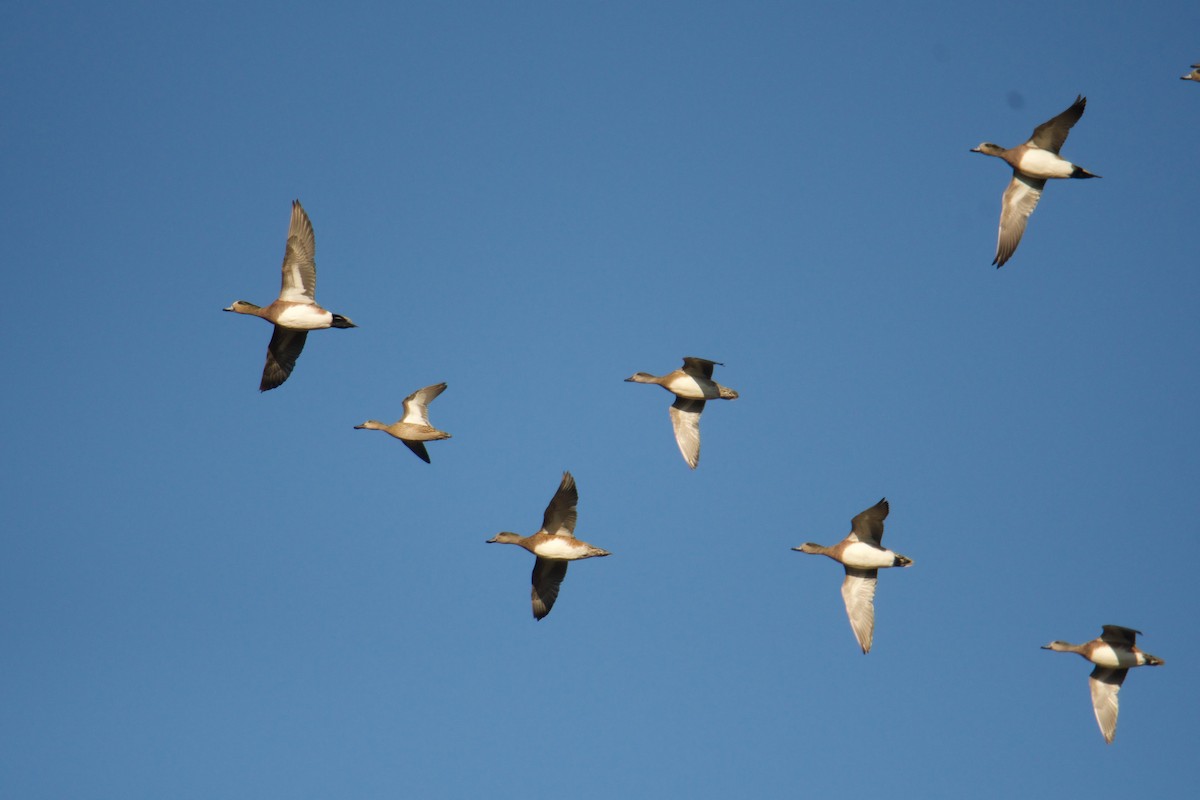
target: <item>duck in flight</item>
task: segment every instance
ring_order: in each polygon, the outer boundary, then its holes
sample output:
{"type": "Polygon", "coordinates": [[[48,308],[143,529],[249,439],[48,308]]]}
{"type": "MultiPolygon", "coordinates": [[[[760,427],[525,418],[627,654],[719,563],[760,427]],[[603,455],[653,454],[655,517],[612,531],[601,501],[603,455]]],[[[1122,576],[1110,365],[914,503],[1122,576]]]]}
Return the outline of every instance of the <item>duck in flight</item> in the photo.
{"type": "Polygon", "coordinates": [[[368,420],[360,425],[355,426],[355,429],[381,430],[400,440],[421,459],[427,463],[431,463],[424,442],[451,438],[451,434],[437,429],[431,425],[428,414],[428,405],[448,387],[445,382],[425,387],[410,394],[403,402],[403,417],[389,426],[377,420],[368,420]]]}
{"type": "Polygon", "coordinates": [[[838,544],[828,547],[813,543],[806,543],[791,549],[805,553],[825,555],[842,564],[845,569],[842,594],[850,624],[863,653],[869,653],[872,645],[874,622],[874,599],[879,568],[908,567],[913,563],[911,559],[884,548],[881,543],[885,519],[889,511],[889,504],[885,498],[852,518],[852,531],[838,544]]]}
{"type": "Polygon", "coordinates": [[[1118,693],[1129,669],[1145,665],[1156,666],[1164,664],[1163,660],[1140,650],[1135,643],[1140,631],[1116,625],[1103,625],[1101,637],[1079,645],[1075,645],[1059,640],[1053,641],[1041,648],[1059,652],[1070,652],[1078,654],[1096,665],[1089,677],[1089,684],[1095,717],[1106,743],[1111,744],[1115,735],[1118,713],[1118,693]]]}
{"type": "Polygon", "coordinates": [[[259,389],[264,392],[279,386],[288,379],[303,348],[309,331],[327,328],[352,328],[357,326],[344,316],[327,311],[315,302],[316,269],[315,264],[315,239],[311,222],[298,200],[294,200],[282,268],[282,283],[279,297],[265,308],[242,300],[234,301],[225,311],[261,317],[275,325],[268,347],[266,361],[259,389]]]}
{"type": "Polygon", "coordinates": [[[970,151],[1004,159],[1013,169],[1013,177],[1003,196],[996,255],[992,263],[999,268],[1011,258],[1021,240],[1029,217],[1038,204],[1047,179],[1083,179],[1100,177],[1060,157],[1059,152],[1071,129],[1083,114],[1087,99],[1078,95],[1076,100],[1069,108],[1050,120],[1038,126],[1026,143],[1010,149],[986,141],[970,151]]]}
{"type": "Polygon", "coordinates": [[[558,595],[560,586],[566,574],[569,561],[610,555],[609,551],[591,545],[574,537],[577,514],[578,493],[574,479],[570,472],[564,472],[561,483],[545,511],[542,525],[538,532],[526,537],[510,532],[500,532],[486,542],[515,544],[536,555],[532,576],[532,608],[535,619],[540,620],[549,614],[558,595]]]}
{"type": "Polygon", "coordinates": [[[737,399],[739,395],[735,390],[721,385],[712,380],[713,367],[722,363],[695,357],[685,357],[681,368],[662,376],[656,376],[643,372],[639,372],[624,380],[628,382],[659,385],[675,395],[676,399],[669,411],[677,443],[685,462],[693,469],[697,468],[700,452],[700,440],[699,421],[707,399],[737,399]]]}

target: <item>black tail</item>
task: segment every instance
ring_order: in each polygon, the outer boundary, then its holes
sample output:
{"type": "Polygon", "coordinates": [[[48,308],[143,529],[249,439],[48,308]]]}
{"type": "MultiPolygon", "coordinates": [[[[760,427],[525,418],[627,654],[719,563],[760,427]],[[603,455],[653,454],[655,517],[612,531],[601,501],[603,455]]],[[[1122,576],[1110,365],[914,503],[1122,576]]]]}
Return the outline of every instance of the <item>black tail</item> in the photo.
{"type": "Polygon", "coordinates": [[[1078,166],[1075,166],[1073,171],[1069,177],[1082,179],[1103,177],[1092,173],[1078,166]]]}

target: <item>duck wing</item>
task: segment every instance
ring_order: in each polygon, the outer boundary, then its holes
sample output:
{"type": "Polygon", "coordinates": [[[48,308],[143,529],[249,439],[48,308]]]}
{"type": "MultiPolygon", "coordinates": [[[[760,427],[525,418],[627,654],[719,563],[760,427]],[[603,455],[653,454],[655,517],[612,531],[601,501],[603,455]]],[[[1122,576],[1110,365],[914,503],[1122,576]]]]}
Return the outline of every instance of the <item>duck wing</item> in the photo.
{"type": "Polygon", "coordinates": [[[418,390],[409,395],[403,402],[403,414],[401,422],[432,427],[428,415],[428,404],[447,388],[447,384],[443,382],[439,384],[428,386],[418,390]]]}
{"type": "Polygon", "coordinates": [[[533,614],[538,621],[548,615],[554,604],[567,571],[569,561],[545,559],[537,556],[532,573],[532,588],[531,595],[533,614]]]}
{"type": "Polygon", "coordinates": [[[549,534],[573,537],[577,516],[578,493],[574,479],[570,472],[565,471],[560,485],[545,511],[541,531],[549,534]]]}
{"type": "Polygon", "coordinates": [[[1080,95],[1070,107],[1058,115],[1037,127],[1034,131],[1029,141],[1034,145],[1042,149],[1058,154],[1061,147],[1066,140],[1070,130],[1081,117],[1084,112],[1087,99],[1080,95]]]}
{"type": "Polygon", "coordinates": [[[1127,673],[1128,669],[1112,669],[1096,666],[1089,678],[1089,683],[1095,716],[1100,729],[1107,743],[1111,743],[1115,735],[1119,708],[1118,693],[1127,673]]]}
{"type": "Polygon", "coordinates": [[[282,269],[282,281],[279,299],[292,302],[315,303],[316,270],[315,265],[315,237],[309,218],[297,199],[292,204],[292,212],[282,269]]]}
{"type": "Polygon", "coordinates": [[[400,439],[409,449],[426,463],[431,463],[429,455],[424,442],[405,439],[400,439]]]}
{"type": "Polygon", "coordinates": [[[880,546],[884,527],[884,520],[889,512],[889,505],[886,498],[882,498],[877,504],[861,512],[852,519],[851,536],[862,542],[873,544],[880,546]]]}
{"type": "Polygon", "coordinates": [[[714,365],[723,365],[722,362],[717,362],[706,359],[694,357],[684,357],[682,370],[686,373],[695,377],[700,377],[711,381],[714,365]]]}
{"type": "Polygon", "coordinates": [[[1142,632],[1133,629],[1115,625],[1104,625],[1102,628],[1101,640],[1111,645],[1120,646],[1133,646],[1136,642],[1136,636],[1142,632]]]}
{"type": "Polygon", "coordinates": [[[289,329],[276,325],[267,350],[266,361],[260,384],[260,392],[276,388],[288,379],[306,342],[307,331],[289,329]]]}
{"type": "Polygon", "coordinates": [[[705,405],[705,400],[686,399],[678,397],[669,410],[677,444],[687,464],[693,469],[697,467],[700,454],[700,434],[699,425],[701,414],[705,405]]]}
{"type": "Polygon", "coordinates": [[[859,569],[846,566],[845,570],[846,574],[841,590],[851,627],[864,654],[869,653],[872,644],[874,623],[874,610],[873,601],[876,591],[878,570],[874,569],[859,569]]]}
{"type": "Polygon", "coordinates": [[[1025,230],[1028,219],[1039,202],[1046,180],[1026,176],[1014,170],[1013,177],[1002,198],[1002,209],[999,226],[997,249],[993,264],[999,268],[1005,264],[1016,250],[1025,230]]]}

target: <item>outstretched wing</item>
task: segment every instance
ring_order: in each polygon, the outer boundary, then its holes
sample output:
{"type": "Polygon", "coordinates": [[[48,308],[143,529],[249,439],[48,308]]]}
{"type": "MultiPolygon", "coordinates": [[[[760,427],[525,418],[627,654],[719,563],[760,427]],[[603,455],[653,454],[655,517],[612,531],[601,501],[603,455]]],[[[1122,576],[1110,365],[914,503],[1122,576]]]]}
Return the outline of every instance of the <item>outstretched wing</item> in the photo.
{"type": "Polygon", "coordinates": [[[424,442],[405,439],[400,440],[415,454],[420,458],[427,463],[431,463],[429,455],[424,442]]]}
{"type": "Polygon", "coordinates": [[[864,654],[869,653],[873,641],[874,613],[873,600],[875,595],[878,571],[874,569],[860,569],[845,567],[846,576],[841,589],[851,627],[864,654]]]}
{"type": "Polygon", "coordinates": [[[1103,625],[1102,630],[1101,639],[1107,643],[1118,646],[1133,646],[1136,642],[1136,636],[1142,632],[1133,629],[1115,625],[1103,625]]]}
{"type": "Polygon", "coordinates": [[[1107,743],[1111,743],[1115,735],[1119,708],[1118,693],[1127,673],[1128,669],[1110,669],[1097,666],[1089,676],[1089,683],[1095,716],[1100,729],[1107,743]]]}
{"type": "Polygon", "coordinates": [[[700,452],[700,435],[699,424],[701,415],[706,401],[681,398],[677,398],[669,410],[677,444],[687,464],[693,469],[697,468],[700,452]]]}
{"type": "Polygon", "coordinates": [[[276,325],[269,343],[264,370],[260,384],[260,391],[266,391],[277,387],[287,380],[306,342],[307,331],[289,329],[276,325]]]}
{"type": "Polygon", "coordinates": [[[714,365],[722,365],[722,362],[716,362],[711,360],[695,357],[684,357],[683,362],[683,371],[688,374],[706,379],[711,379],[714,365]]]}
{"type": "Polygon", "coordinates": [[[1013,177],[1002,198],[1002,209],[999,226],[997,249],[993,264],[999,267],[1003,266],[1016,250],[1025,230],[1028,219],[1039,202],[1046,180],[1026,176],[1014,170],[1013,177]]]}
{"type": "Polygon", "coordinates": [[[299,303],[316,303],[317,287],[317,241],[313,234],[312,223],[308,221],[308,216],[300,206],[300,200],[292,200],[292,220],[288,228],[287,244],[283,251],[283,284],[279,290],[279,299],[299,303]]]}
{"type": "Polygon", "coordinates": [[[548,615],[554,604],[558,595],[561,584],[567,571],[569,561],[544,559],[538,556],[535,561],[532,573],[532,589],[531,594],[533,614],[538,621],[548,615]]]}
{"type": "Polygon", "coordinates": [[[547,507],[544,516],[541,531],[554,535],[573,536],[577,517],[578,492],[572,474],[568,471],[563,474],[562,482],[547,507]]]}
{"type": "Polygon", "coordinates": [[[448,387],[445,382],[434,385],[428,386],[413,392],[403,402],[403,414],[401,422],[412,424],[417,424],[432,427],[428,415],[428,404],[437,397],[448,387]]]}
{"type": "Polygon", "coordinates": [[[1081,117],[1085,109],[1087,99],[1082,96],[1077,96],[1075,102],[1067,109],[1050,120],[1038,126],[1034,131],[1030,139],[1031,143],[1040,148],[1057,154],[1066,140],[1070,130],[1081,117]]]}
{"type": "Polygon", "coordinates": [[[886,498],[882,498],[877,504],[861,512],[852,519],[851,535],[861,542],[870,543],[880,546],[884,528],[884,520],[889,512],[889,505],[886,498]]]}

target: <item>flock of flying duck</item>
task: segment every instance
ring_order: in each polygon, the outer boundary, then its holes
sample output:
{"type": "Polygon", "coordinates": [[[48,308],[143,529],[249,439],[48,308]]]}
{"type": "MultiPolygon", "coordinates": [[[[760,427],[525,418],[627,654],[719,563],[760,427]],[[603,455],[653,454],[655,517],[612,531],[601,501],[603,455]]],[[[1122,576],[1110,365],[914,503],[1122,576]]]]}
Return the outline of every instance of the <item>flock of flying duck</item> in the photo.
{"type": "MultiPolygon", "coordinates": [[[[322,308],[315,300],[316,272],[314,231],[298,199],[293,204],[282,270],[280,297],[264,308],[239,299],[223,310],[257,316],[273,324],[259,391],[275,389],[288,379],[312,329],[357,327],[350,319],[322,308]]],[[[1013,256],[1048,179],[1083,179],[1101,177],[1060,157],[1059,152],[1070,131],[1084,113],[1087,99],[1080,95],[1068,109],[1036,127],[1027,143],[1008,149],[986,141],[971,151],[1001,158],[1013,168],[1013,176],[1003,196],[994,266],[1001,267],[1013,256]]],[[[870,653],[874,627],[874,600],[879,569],[910,566],[914,561],[881,545],[889,504],[883,500],[853,517],[849,534],[834,546],[804,543],[795,551],[826,556],[843,565],[845,576],[841,590],[851,628],[863,653],[870,653]]],[[[540,529],[529,537],[502,531],[487,542],[519,545],[534,555],[531,597],[533,616],[539,621],[551,612],[570,561],[611,555],[608,551],[575,538],[578,491],[571,472],[564,472],[560,485],[547,506],[540,529]]],[[[1054,640],[1042,649],[1076,653],[1095,665],[1089,679],[1094,712],[1105,742],[1112,743],[1118,716],[1118,692],[1130,667],[1163,665],[1164,661],[1136,647],[1137,630],[1105,624],[1100,637],[1080,645],[1054,640]]],[[[669,412],[679,450],[690,469],[698,466],[700,446],[699,420],[707,400],[739,398],[737,392],[712,380],[713,370],[720,362],[685,356],[682,367],[659,377],[639,371],[625,381],[661,386],[676,397],[669,412]]],[[[390,425],[370,419],[354,429],[381,430],[400,440],[427,464],[431,461],[424,442],[451,438],[451,434],[435,428],[429,420],[428,405],[448,387],[445,382],[418,389],[403,400],[403,417],[390,425]]],[[[1200,82],[1200,63],[1180,79],[1200,82]]]]}

